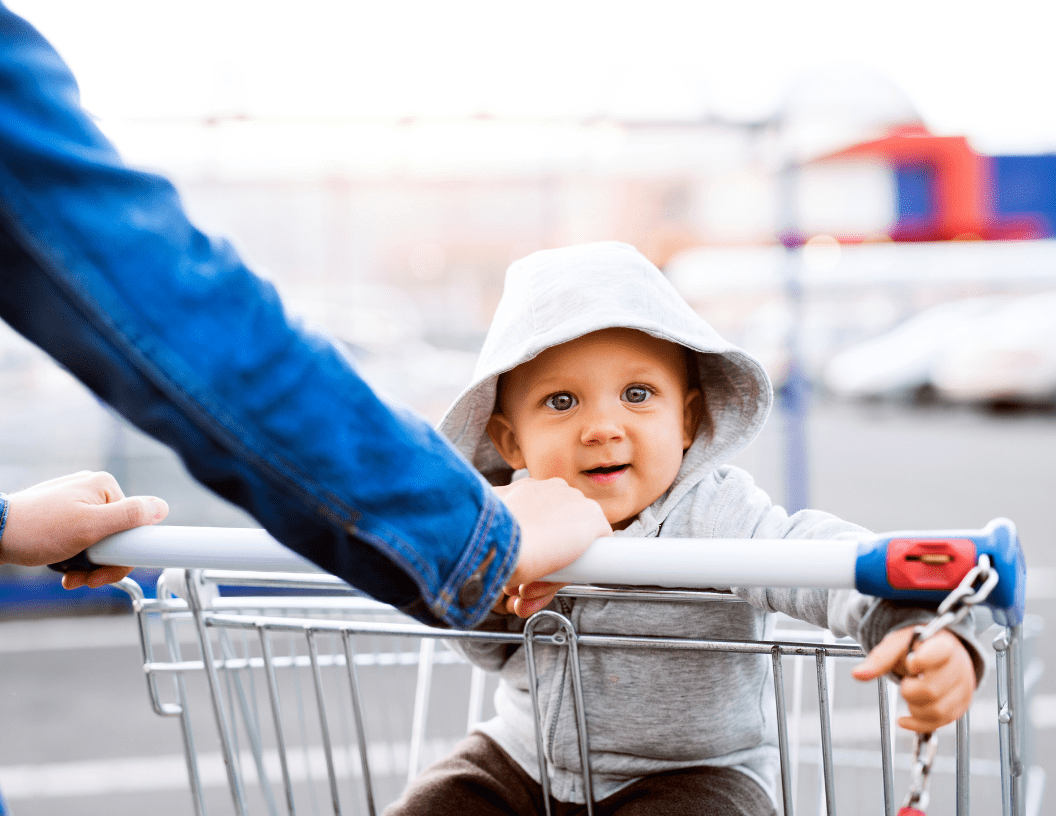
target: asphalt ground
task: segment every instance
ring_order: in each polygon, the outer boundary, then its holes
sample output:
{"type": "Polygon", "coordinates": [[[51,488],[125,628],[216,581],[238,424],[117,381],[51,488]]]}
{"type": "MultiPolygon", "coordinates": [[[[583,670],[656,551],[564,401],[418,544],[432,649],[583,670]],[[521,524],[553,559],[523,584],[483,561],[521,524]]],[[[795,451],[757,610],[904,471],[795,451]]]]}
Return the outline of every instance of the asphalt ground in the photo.
{"type": "MultiPolygon", "coordinates": [[[[0,625],[0,784],[10,813],[25,816],[60,814],[192,814],[178,722],[154,715],[148,700],[133,620],[125,615],[46,618],[7,617],[0,625]]],[[[1042,411],[994,412],[967,408],[837,404],[815,397],[808,425],[810,503],[876,530],[978,528],[995,516],[1007,516],[1018,525],[1029,565],[1028,610],[1035,622],[1055,621],[1056,530],[1050,517],[1056,490],[1056,415],[1042,411]]],[[[170,501],[172,525],[249,525],[248,517],[194,485],[171,452],[121,425],[89,395],[58,372],[27,365],[0,372],[0,481],[7,490],[80,469],[112,469],[130,493],[154,493],[170,501]]],[[[394,667],[370,680],[365,692],[377,723],[378,741],[391,745],[384,794],[391,797],[407,769],[398,756],[405,748],[412,698],[414,667],[394,667]]],[[[1033,802],[1045,814],[1055,801],[1051,789],[1056,773],[1056,678],[1052,634],[1043,633],[1032,641],[1033,667],[1050,666],[1033,685],[1033,791],[1040,791],[1038,770],[1049,780],[1044,800],[1033,802]]],[[[854,766],[859,746],[855,722],[876,692],[852,687],[842,663],[837,664],[835,693],[850,712],[837,718],[850,765],[838,773],[837,803],[856,813],[878,812],[875,793],[863,793],[871,770],[854,766]]],[[[973,793],[976,813],[998,812],[991,773],[997,760],[991,675],[973,717],[973,793]]],[[[436,714],[428,735],[428,750],[438,755],[465,727],[464,691],[466,680],[459,667],[439,667],[436,714]]],[[[783,495],[783,432],[779,414],[739,461],[779,503],[783,495]]],[[[202,719],[198,752],[212,769],[207,791],[211,813],[225,813],[229,805],[215,741],[210,741],[208,695],[199,687],[193,700],[202,719]]],[[[930,814],[952,813],[952,796],[947,781],[938,778],[930,814]]],[[[801,773],[800,794],[809,798],[816,771],[809,767],[801,773]]],[[[325,796],[314,806],[326,813],[325,796]]]]}

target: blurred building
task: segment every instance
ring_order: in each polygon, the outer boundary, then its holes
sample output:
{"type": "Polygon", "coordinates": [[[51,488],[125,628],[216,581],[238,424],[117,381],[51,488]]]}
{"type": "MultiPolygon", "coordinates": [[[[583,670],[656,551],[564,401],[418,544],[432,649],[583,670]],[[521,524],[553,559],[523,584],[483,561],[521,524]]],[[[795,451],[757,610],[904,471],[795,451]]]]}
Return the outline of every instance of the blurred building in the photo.
{"type": "Polygon", "coordinates": [[[490,117],[371,120],[267,120],[238,118],[115,122],[106,127],[130,162],[160,169],[178,183],[194,219],[209,231],[231,237],[253,267],[274,279],[287,297],[355,346],[387,348],[417,338],[445,348],[476,351],[500,294],[508,263],[536,249],[597,240],[627,240],[668,271],[692,304],[735,340],[773,360],[772,374],[780,381],[783,347],[790,318],[783,296],[787,262],[777,237],[793,228],[805,242],[801,279],[825,297],[808,296],[806,353],[819,360],[835,348],[882,329],[924,306],[953,297],[987,293],[1001,274],[1015,287],[1047,265],[1048,241],[1007,252],[994,239],[1037,239],[1052,235],[1056,219],[1056,156],[981,156],[962,138],[930,135],[897,90],[887,86],[862,88],[860,79],[850,87],[809,84],[781,114],[759,123],[523,119],[490,117]],[[990,254],[955,248],[967,239],[996,248],[990,254]],[[858,100],[861,109],[849,118],[847,100],[858,100]],[[953,256],[934,247],[950,242],[953,256]]]}
{"type": "Polygon", "coordinates": [[[536,249],[612,238],[635,244],[661,266],[681,250],[732,235],[731,240],[754,242],[772,229],[775,215],[758,137],[719,123],[514,120],[479,119],[362,121],[266,121],[235,118],[209,121],[145,121],[112,123],[106,128],[130,163],[157,169],[175,180],[194,219],[207,231],[230,237],[255,267],[287,290],[331,291],[330,298],[363,286],[396,286],[418,307],[423,330],[430,336],[456,346],[469,345],[483,333],[500,293],[503,273],[511,261],[536,249]],[[728,216],[744,212],[743,224],[728,216]]]}
{"type": "MultiPolygon", "coordinates": [[[[851,146],[810,163],[807,170],[865,162],[877,166],[890,175],[896,193],[888,236],[895,241],[986,240],[1020,240],[1052,237],[1056,228],[1056,154],[1025,156],[986,156],[975,152],[964,137],[936,136],[920,125],[898,128],[884,137],[851,146]]],[[[843,240],[853,240],[862,236],[848,235],[843,240]]]]}

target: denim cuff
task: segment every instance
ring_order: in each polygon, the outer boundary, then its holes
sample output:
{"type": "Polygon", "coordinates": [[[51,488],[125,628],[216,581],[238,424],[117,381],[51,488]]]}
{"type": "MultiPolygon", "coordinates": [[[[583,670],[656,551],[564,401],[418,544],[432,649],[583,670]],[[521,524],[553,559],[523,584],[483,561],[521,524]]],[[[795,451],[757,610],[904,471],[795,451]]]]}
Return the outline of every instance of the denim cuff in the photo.
{"type": "Polygon", "coordinates": [[[464,549],[465,555],[433,603],[431,613],[447,625],[462,629],[474,628],[489,614],[516,566],[519,556],[520,532],[517,523],[496,494],[488,488],[476,528],[464,549]]]}

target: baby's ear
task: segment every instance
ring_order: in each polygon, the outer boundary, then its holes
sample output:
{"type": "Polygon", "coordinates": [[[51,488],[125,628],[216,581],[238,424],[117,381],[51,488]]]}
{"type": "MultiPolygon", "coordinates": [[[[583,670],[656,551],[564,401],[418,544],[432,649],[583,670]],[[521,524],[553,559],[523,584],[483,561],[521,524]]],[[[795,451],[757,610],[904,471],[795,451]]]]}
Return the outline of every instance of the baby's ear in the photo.
{"type": "Polygon", "coordinates": [[[515,470],[526,468],[526,463],[512,426],[509,421],[503,414],[496,412],[491,415],[486,426],[487,433],[499,453],[509,466],[515,470]]]}
{"type": "Polygon", "coordinates": [[[683,430],[683,451],[687,450],[692,445],[703,418],[704,406],[703,394],[699,388],[692,388],[687,393],[684,399],[683,430]]]}

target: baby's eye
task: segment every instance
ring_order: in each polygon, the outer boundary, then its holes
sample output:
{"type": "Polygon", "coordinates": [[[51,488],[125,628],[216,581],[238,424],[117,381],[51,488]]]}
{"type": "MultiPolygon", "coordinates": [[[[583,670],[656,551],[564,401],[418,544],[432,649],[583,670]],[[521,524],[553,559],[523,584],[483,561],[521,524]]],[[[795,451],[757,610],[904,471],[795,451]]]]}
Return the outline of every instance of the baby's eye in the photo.
{"type": "Polygon", "coordinates": [[[623,392],[623,399],[628,402],[634,404],[644,403],[652,394],[651,390],[643,386],[630,386],[623,392]]]}
{"type": "Polygon", "coordinates": [[[567,392],[562,392],[549,396],[545,401],[545,406],[556,411],[567,411],[574,407],[577,403],[576,398],[567,392]]]}

